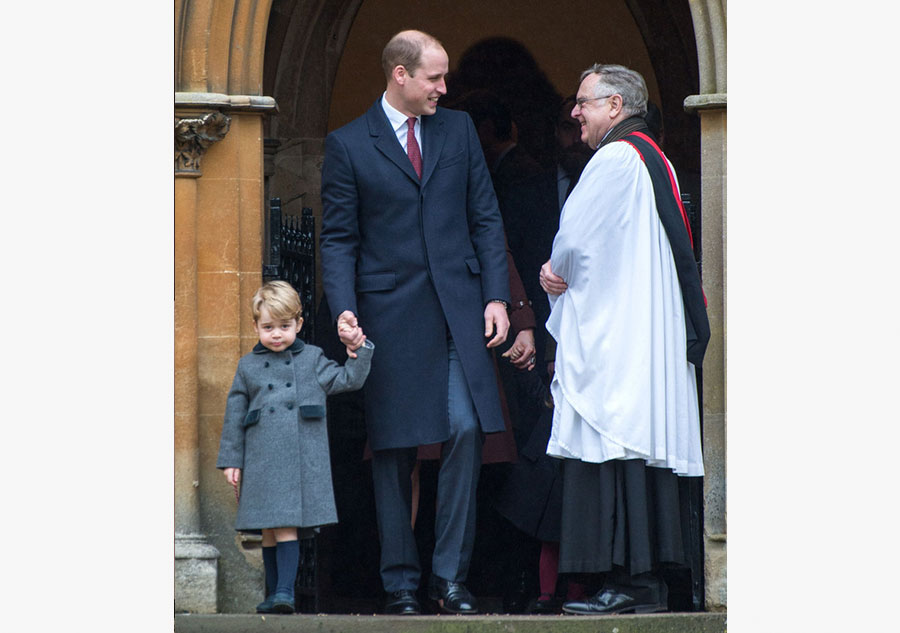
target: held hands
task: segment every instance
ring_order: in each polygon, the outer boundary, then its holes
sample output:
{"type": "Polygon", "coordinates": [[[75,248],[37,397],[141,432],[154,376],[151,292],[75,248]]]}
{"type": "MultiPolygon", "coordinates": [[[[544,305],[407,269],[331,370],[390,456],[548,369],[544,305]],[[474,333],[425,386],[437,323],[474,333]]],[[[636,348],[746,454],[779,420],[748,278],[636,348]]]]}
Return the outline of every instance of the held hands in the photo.
{"type": "Polygon", "coordinates": [[[224,474],[226,479],[232,486],[235,493],[236,499],[239,499],[239,487],[241,475],[241,468],[224,468],[224,474]]]}
{"type": "Polygon", "coordinates": [[[355,350],[362,346],[366,339],[361,327],[359,327],[356,315],[351,310],[346,310],[338,317],[337,324],[337,329],[338,335],[341,341],[346,347],[347,353],[350,358],[357,358],[355,350]]]}
{"type": "Polygon", "coordinates": [[[541,268],[539,276],[540,284],[544,291],[551,295],[559,295],[566,291],[568,286],[564,280],[552,272],[550,259],[541,268]]]}
{"type": "Polygon", "coordinates": [[[493,333],[493,337],[487,344],[487,348],[493,348],[503,343],[506,339],[509,328],[509,320],[505,306],[501,303],[491,301],[487,304],[484,311],[485,329],[484,337],[490,337],[493,333]]]}
{"type": "Polygon", "coordinates": [[[509,358],[512,365],[518,369],[530,371],[533,370],[536,364],[534,334],[534,330],[530,328],[520,331],[517,335],[513,345],[501,356],[504,358],[509,358]]]}

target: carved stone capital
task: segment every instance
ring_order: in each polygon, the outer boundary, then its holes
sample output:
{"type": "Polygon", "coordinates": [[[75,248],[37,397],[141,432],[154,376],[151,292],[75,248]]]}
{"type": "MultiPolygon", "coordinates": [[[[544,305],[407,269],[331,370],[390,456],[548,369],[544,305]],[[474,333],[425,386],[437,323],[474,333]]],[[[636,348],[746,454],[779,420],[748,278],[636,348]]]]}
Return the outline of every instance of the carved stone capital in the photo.
{"type": "Polygon", "coordinates": [[[219,112],[210,112],[197,117],[187,118],[175,118],[175,176],[200,177],[200,161],[206,149],[215,142],[224,138],[230,128],[231,118],[219,112]]]}
{"type": "Polygon", "coordinates": [[[692,112],[704,110],[727,110],[727,93],[716,93],[714,94],[705,94],[691,95],[685,98],[684,103],[684,108],[686,112],[692,112]]]}

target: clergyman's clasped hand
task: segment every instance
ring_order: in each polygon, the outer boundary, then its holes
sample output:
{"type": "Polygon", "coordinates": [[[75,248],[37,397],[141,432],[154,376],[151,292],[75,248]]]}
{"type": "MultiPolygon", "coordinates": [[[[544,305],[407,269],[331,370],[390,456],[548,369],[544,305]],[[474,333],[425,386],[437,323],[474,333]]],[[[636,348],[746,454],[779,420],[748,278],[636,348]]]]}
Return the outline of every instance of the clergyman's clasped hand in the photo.
{"type": "Polygon", "coordinates": [[[564,279],[553,273],[549,259],[541,268],[539,278],[540,284],[544,291],[551,295],[559,295],[566,291],[568,287],[564,279]]]}

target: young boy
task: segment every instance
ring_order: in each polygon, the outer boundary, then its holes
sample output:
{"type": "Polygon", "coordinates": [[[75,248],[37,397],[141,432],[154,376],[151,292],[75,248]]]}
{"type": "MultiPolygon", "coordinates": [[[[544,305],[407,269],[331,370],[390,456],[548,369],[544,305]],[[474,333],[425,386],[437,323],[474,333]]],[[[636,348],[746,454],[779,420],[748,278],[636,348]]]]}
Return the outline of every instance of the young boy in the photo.
{"type": "Polygon", "coordinates": [[[294,609],[294,585],[299,562],[298,528],[309,534],[313,527],[337,523],[332,484],[325,411],[326,396],[361,388],[368,374],[374,346],[357,326],[344,334],[355,343],[347,347],[348,358],[344,367],[324,357],[321,349],[296,339],[302,327],[302,306],[297,292],[285,281],[273,281],[262,286],[252,299],[252,313],[259,342],[250,353],[240,359],[228,398],[217,464],[239,497],[235,530],[262,532],[263,557],[268,596],[257,608],[258,613],[292,613],[294,609]]]}

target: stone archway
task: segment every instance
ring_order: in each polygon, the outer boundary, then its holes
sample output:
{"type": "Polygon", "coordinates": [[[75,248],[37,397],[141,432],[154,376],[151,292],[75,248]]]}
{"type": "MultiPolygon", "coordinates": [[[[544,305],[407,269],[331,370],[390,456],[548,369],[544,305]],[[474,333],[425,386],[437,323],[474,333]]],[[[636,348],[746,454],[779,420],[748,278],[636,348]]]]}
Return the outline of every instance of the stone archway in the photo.
{"type": "MultiPolygon", "coordinates": [[[[264,198],[264,136],[289,140],[272,153],[271,182],[274,192],[283,187],[306,194],[296,202],[320,212],[318,193],[319,170],[333,82],[342,51],[362,0],[176,0],[175,5],[175,360],[175,472],[176,610],[199,612],[247,612],[261,591],[261,564],[251,542],[242,541],[232,530],[233,500],[214,467],[225,397],[236,362],[256,341],[244,306],[261,280],[264,198]]],[[[705,525],[707,609],[725,608],[725,275],[726,33],[724,0],[688,0],[696,48],[697,94],[688,96],[682,107],[700,116],[704,280],[713,336],[704,366],[704,432],[706,439],[705,525]]],[[[657,67],[662,69],[670,46],[693,46],[687,33],[665,30],[670,8],[659,0],[626,0],[657,67]]],[[[690,75],[692,68],[665,68],[663,76],[690,75]]]]}

